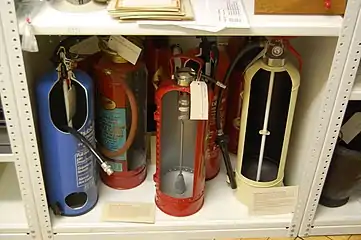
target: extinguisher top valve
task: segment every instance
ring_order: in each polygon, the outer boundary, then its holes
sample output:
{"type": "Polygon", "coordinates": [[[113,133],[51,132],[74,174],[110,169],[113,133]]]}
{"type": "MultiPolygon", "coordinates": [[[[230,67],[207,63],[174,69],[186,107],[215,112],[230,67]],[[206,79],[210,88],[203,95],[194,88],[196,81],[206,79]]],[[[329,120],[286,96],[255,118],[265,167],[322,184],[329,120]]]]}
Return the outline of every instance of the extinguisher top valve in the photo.
{"type": "Polygon", "coordinates": [[[264,60],[266,64],[272,67],[280,67],[285,65],[285,50],[283,42],[283,40],[279,39],[272,39],[268,41],[266,48],[266,53],[264,57],[264,60]]]}
{"type": "Polygon", "coordinates": [[[194,69],[188,67],[185,67],[177,69],[176,74],[175,72],[175,77],[179,86],[185,87],[189,86],[192,81],[196,80],[196,75],[197,75],[194,69]]]}

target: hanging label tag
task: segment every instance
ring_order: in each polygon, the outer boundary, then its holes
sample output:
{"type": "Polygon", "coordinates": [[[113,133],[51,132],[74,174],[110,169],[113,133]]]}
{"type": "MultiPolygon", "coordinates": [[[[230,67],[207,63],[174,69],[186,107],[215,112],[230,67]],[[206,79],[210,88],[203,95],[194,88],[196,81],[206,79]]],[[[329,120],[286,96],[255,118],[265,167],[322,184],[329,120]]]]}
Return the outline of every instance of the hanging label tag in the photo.
{"type": "Polygon", "coordinates": [[[99,45],[99,41],[97,37],[98,36],[92,36],[70,47],[69,52],[76,54],[83,55],[91,55],[96,53],[100,51],[99,45]]]}
{"type": "Polygon", "coordinates": [[[108,43],[108,47],[114,51],[115,51],[122,57],[134,65],[136,64],[139,57],[141,53],[142,49],[125,38],[121,36],[111,36],[109,39],[108,43]]]}
{"type": "Polygon", "coordinates": [[[205,82],[201,81],[192,81],[190,85],[190,93],[191,97],[190,106],[190,119],[193,120],[208,120],[208,112],[209,108],[208,99],[208,90],[207,85],[205,82]]]}
{"type": "Polygon", "coordinates": [[[75,114],[76,110],[76,91],[74,86],[70,85],[70,87],[68,87],[67,80],[64,80],[63,83],[63,88],[65,104],[68,126],[72,127],[72,120],[75,114]]]}
{"type": "Polygon", "coordinates": [[[294,212],[295,207],[297,202],[298,194],[298,186],[287,186],[285,187],[259,188],[253,190],[249,204],[249,215],[268,215],[285,214],[294,212]]]}
{"type": "Polygon", "coordinates": [[[110,221],[112,222],[117,221],[123,222],[146,223],[155,223],[155,207],[154,203],[125,203],[115,202],[113,203],[109,203],[104,205],[102,216],[103,221],[110,221]]]}
{"type": "Polygon", "coordinates": [[[347,144],[349,144],[361,131],[361,112],[356,112],[341,128],[341,136],[343,141],[347,144]]]}

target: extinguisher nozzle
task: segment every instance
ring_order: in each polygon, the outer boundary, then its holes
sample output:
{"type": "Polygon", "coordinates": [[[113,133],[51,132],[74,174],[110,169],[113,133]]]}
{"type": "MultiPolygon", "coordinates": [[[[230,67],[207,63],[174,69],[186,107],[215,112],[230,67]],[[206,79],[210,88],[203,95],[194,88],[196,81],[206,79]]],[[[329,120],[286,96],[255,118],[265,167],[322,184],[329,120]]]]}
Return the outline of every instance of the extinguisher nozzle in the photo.
{"type": "Polygon", "coordinates": [[[112,169],[110,165],[109,165],[105,162],[104,161],[101,165],[101,167],[104,171],[105,172],[106,172],[108,176],[112,175],[114,171],[112,169]]]}
{"type": "Polygon", "coordinates": [[[220,147],[223,157],[227,173],[229,182],[232,189],[236,189],[237,188],[237,184],[235,180],[235,175],[233,170],[231,161],[229,156],[228,147],[228,137],[221,132],[219,132],[217,136],[216,141],[217,145],[220,147]]]}

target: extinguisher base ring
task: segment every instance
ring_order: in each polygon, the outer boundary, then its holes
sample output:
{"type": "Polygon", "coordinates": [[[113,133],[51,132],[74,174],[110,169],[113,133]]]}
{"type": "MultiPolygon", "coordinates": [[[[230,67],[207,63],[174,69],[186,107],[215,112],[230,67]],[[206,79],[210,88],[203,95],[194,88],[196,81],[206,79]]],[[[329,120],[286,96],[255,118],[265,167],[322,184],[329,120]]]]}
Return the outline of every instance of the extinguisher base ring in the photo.
{"type": "MultiPolygon", "coordinates": [[[[175,200],[170,200],[165,198],[161,196],[162,194],[157,193],[155,200],[155,202],[158,208],[165,213],[172,216],[179,217],[184,217],[192,215],[198,212],[202,207],[204,203],[204,194],[202,194],[199,198],[194,200],[190,202],[182,202],[181,203],[182,199],[178,199],[172,198],[175,200]]],[[[167,198],[169,198],[168,195],[167,198]]]]}
{"type": "Polygon", "coordinates": [[[218,175],[220,171],[220,167],[213,173],[208,175],[207,173],[207,169],[206,172],[206,179],[204,180],[209,181],[213,179],[218,176],[218,175]]]}
{"type": "Polygon", "coordinates": [[[127,189],[131,189],[136,187],[143,183],[147,175],[147,169],[145,165],[142,166],[132,171],[119,172],[115,172],[110,176],[109,176],[105,173],[101,172],[100,176],[103,183],[108,186],[112,188],[122,190],[127,189]]]}

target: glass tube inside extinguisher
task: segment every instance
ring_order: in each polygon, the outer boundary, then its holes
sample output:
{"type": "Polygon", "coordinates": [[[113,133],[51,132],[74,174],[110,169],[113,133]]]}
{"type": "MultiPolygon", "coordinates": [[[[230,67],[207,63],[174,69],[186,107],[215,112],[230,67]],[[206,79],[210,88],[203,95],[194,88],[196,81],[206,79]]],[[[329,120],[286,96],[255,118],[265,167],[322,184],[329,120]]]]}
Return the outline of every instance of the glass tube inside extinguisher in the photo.
{"type": "Polygon", "coordinates": [[[189,106],[190,98],[189,94],[184,92],[173,91],[166,94],[162,100],[162,114],[161,137],[161,159],[160,190],[164,193],[175,198],[188,198],[193,196],[195,153],[197,121],[189,121],[189,106]]]}

